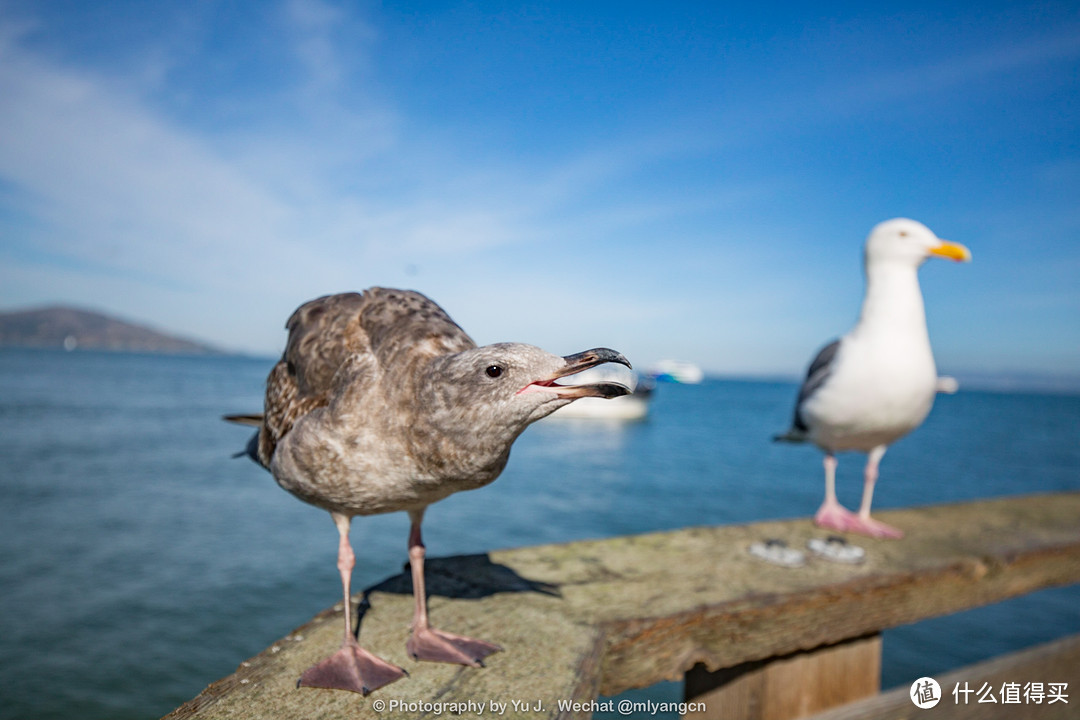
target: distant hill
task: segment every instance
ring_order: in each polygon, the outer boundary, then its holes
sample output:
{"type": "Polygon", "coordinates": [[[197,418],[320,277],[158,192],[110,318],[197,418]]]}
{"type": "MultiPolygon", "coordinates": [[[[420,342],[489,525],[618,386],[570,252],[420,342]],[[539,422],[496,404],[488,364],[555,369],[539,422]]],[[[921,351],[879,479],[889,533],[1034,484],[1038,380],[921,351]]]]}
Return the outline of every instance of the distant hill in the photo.
{"type": "Polygon", "coordinates": [[[99,313],[63,306],[54,306],[11,312],[0,312],[0,347],[24,347],[66,349],[82,349],[187,354],[221,354],[220,350],[201,343],[174,336],[99,313]]]}

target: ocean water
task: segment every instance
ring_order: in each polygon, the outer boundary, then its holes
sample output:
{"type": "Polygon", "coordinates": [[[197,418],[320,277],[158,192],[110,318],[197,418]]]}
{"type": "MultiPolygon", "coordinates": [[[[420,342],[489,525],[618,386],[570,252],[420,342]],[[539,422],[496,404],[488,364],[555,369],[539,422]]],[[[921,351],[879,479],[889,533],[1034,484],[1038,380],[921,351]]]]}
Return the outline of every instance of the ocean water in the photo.
{"type": "MultiPolygon", "coordinates": [[[[326,513],[296,501],[251,461],[229,457],[244,446],[250,431],[221,422],[222,413],[259,410],[270,360],[0,350],[0,718],[160,718],[337,599],[336,532],[326,513]]],[[[425,540],[432,556],[702,525],[810,515],[822,494],[820,454],[812,448],[772,444],[769,437],[788,426],[795,384],[710,379],[698,386],[660,385],[646,422],[619,424],[548,420],[534,425],[517,441],[506,472],[488,488],[457,495],[431,508],[425,521],[425,540]]],[[[963,391],[940,398],[924,426],[892,448],[885,459],[874,507],[887,508],[1045,491],[1080,490],[1080,396],[963,391]]],[[[883,686],[890,687],[1080,630],[1080,586],[1043,591],[1012,601],[885,632],[883,686]]],[[[356,520],[352,537],[359,558],[353,588],[362,588],[400,571],[406,556],[407,517],[397,514],[356,520]]],[[[842,456],[838,481],[841,500],[854,507],[861,491],[861,456],[842,456]]],[[[670,682],[642,692],[659,700],[679,700],[680,685],[670,682]]]]}

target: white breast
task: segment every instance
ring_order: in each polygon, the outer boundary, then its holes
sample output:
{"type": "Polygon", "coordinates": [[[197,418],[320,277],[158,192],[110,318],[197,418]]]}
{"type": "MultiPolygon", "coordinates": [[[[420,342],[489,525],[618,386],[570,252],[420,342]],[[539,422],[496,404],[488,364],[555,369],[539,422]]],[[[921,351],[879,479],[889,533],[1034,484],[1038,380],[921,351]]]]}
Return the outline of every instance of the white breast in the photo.
{"type": "Polygon", "coordinates": [[[928,342],[896,334],[879,337],[844,337],[827,381],[803,404],[802,415],[810,429],[811,439],[820,446],[831,451],[855,450],[868,451],[879,445],[888,445],[917,427],[929,413],[935,397],[936,371],[928,342]]]}

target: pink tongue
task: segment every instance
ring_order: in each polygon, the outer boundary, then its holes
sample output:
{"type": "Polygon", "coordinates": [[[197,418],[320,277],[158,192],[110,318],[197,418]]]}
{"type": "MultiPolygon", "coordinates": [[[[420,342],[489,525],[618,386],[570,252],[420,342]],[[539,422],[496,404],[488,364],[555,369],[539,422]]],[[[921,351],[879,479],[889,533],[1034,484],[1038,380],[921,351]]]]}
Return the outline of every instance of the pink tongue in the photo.
{"type": "Polygon", "coordinates": [[[518,395],[531,392],[537,392],[544,391],[553,392],[550,388],[554,385],[554,381],[543,381],[529,384],[517,392],[518,395]]]}

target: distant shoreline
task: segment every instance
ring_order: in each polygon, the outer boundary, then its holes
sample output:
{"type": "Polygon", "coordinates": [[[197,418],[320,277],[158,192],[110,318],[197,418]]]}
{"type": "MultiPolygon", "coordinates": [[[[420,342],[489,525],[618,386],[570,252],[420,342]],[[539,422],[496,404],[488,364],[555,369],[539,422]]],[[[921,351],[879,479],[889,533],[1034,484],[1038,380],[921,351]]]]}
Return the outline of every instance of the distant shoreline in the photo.
{"type": "Polygon", "coordinates": [[[276,362],[279,358],[276,356],[217,350],[210,352],[196,352],[129,349],[119,349],[96,347],[79,347],[69,350],[61,347],[7,344],[0,344],[0,353],[14,352],[45,353],[60,355],[130,356],[174,358],[213,359],[233,359],[266,362],[276,362]]]}
{"type": "Polygon", "coordinates": [[[210,344],[182,337],[99,312],[68,306],[56,305],[0,313],[0,347],[16,347],[67,350],[88,349],[92,350],[204,355],[227,354],[222,350],[210,344]]]}

